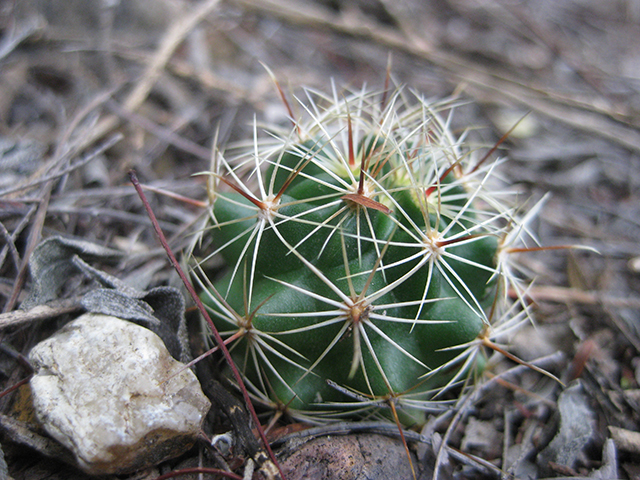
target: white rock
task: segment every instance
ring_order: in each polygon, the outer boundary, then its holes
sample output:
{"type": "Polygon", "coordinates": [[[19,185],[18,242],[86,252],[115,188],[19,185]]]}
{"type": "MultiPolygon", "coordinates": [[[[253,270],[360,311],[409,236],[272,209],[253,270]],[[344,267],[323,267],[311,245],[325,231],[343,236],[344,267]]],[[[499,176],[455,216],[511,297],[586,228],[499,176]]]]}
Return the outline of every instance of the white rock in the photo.
{"type": "Polygon", "coordinates": [[[30,382],[34,405],[37,417],[49,434],[72,451],[80,467],[88,473],[95,474],[128,473],[182,454],[193,445],[210,405],[193,372],[187,369],[175,375],[184,365],[171,357],[161,339],[149,330],[118,318],[99,314],[85,314],[67,325],[53,336],[35,346],[29,356],[36,373],[30,382]]]}

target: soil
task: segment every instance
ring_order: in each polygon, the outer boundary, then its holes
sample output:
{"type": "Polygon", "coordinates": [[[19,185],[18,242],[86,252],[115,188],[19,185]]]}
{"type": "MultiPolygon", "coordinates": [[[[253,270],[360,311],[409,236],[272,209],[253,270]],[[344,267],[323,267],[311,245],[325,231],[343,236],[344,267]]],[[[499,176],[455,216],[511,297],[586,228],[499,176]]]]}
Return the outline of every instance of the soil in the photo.
{"type": "MultiPolygon", "coordinates": [[[[135,168],[174,253],[184,253],[207,198],[205,180],[193,174],[209,169],[214,141],[222,147],[250,136],[254,114],[260,121],[286,122],[286,113],[270,71],[288,96],[300,94],[303,86],[329,92],[332,87],[383,89],[388,71],[393,82],[433,99],[453,97],[459,100],[450,120],[456,132],[467,131],[470,144],[486,153],[521,117],[526,116],[493,155],[509,157],[500,170],[529,206],[550,192],[533,228],[542,246],[582,246],[526,252],[520,260],[536,280],[529,292],[536,322],[508,338],[510,352],[553,373],[562,383],[504,358],[495,362],[478,387],[455,411],[433,417],[422,432],[407,436],[418,478],[508,478],[640,478],[640,187],[640,3],[636,0],[398,0],[200,0],[131,0],[127,2],[88,2],[75,0],[0,3],[0,309],[0,418],[1,444],[0,477],[30,480],[87,478],[60,459],[59,446],[45,435],[30,430],[26,381],[30,373],[25,357],[34,344],[60,327],[78,310],[77,295],[89,286],[86,280],[71,278],[44,315],[15,317],[33,286],[28,267],[33,248],[43,239],[59,234],[127,252],[116,261],[101,261],[95,266],[144,290],[160,285],[180,285],[127,173],[135,168]]],[[[241,479],[247,464],[242,454],[225,457],[200,442],[184,457],[120,479],[156,478],[189,467],[230,468],[241,479]]],[[[371,465],[408,459],[404,449],[366,447],[357,460],[371,465]]],[[[350,434],[352,449],[364,445],[355,435],[381,434],[379,430],[356,432],[360,427],[348,424],[309,434],[307,439],[350,434]]],[[[387,470],[360,465],[357,478],[389,478],[387,470]]],[[[310,468],[308,478],[339,478],[341,470],[310,468]]],[[[280,459],[311,455],[286,443],[280,459]]],[[[338,448],[323,440],[322,462],[338,448]]],[[[382,439],[401,442],[391,428],[382,439]]]]}

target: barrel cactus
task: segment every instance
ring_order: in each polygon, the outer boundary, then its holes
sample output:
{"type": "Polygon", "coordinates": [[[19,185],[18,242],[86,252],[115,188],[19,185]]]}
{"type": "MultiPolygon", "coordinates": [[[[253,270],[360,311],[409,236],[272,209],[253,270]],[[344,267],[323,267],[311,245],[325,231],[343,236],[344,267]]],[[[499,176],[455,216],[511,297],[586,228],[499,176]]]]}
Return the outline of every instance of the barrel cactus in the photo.
{"type": "Polygon", "coordinates": [[[520,219],[494,174],[497,161],[487,162],[454,136],[443,113],[452,111],[452,101],[433,103],[415,94],[358,91],[337,93],[331,96],[309,91],[289,111],[294,127],[290,129],[254,127],[254,138],[235,153],[218,155],[211,177],[211,204],[208,227],[202,232],[215,245],[209,257],[199,259],[195,267],[203,299],[255,398],[299,417],[316,420],[337,415],[393,414],[404,423],[420,422],[423,412],[446,403],[444,391],[469,381],[482,370],[485,360],[483,345],[498,332],[509,328],[527,315],[510,253],[525,231],[525,219],[520,219]],[[206,271],[202,266],[211,257],[223,258],[224,271],[206,271]]]}

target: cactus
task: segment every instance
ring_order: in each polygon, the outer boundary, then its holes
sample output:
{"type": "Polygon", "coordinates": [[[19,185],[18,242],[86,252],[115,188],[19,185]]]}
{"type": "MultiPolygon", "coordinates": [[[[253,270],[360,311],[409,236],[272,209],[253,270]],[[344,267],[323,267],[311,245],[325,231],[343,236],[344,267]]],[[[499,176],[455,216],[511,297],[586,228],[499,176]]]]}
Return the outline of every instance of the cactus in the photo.
{"type": "Polygon", "coordinates": [[[263,135],[255,125],[254,139],[229,161],[218,155],[212,177],[210,224],[202,233],[213,240],[214,251],[195,265],[202,296],[255,398],[307,420],[342,415],[360,415],[393,412],[405,423],[421,422],[423,412],[447,404],[442,391],[468,382],[484,368],[486,346],[495,335],[521,322],[527,315],[520,282],[509,254],[527,231],[526,222],[536,211],[521,220],[494,174],[498,162],[485,162],[453,135],[442,112],[452,110],[452,101],[434,103],[399,90],[387,99],[385,92],[360,91],[340,94],[329,96],[305,90],[306,100],[295,103],[304,113],[290,131],[270,127],[263,135]],[[202,266],[215,255],[222,258],[227,268],[214,281],[202,266]],[[507,290],[518,292],[516,303],[508,299],[507,290]]]}

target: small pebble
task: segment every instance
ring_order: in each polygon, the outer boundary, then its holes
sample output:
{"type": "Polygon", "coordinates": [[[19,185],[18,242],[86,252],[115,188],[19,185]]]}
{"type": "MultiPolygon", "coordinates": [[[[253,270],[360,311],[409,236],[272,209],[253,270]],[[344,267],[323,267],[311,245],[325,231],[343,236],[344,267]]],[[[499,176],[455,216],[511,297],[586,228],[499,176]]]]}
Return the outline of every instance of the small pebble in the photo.
{"type": "MultiPolygon", "coordinates": [[[[402,443],[398,440],[375,434],[360,434],[356,435],[319,437],[309,441],[282,458],[280,464],[287,480],[307,480],[311,479],[334,480],[410,480],[414,478],[406,451],[402,443]]],[[[411,455],[412,463],[416,466],[418,461],[411,455]]]]}
{"type": "Polygon", "coordinates": [[[184,453],[194,444],[210,405],[195,375],[172,357],[159,337],[148,329],[112,316],[97,314],[85,314],[68,324],[54,335],[35,346],[29,356],[36,373],[30,382],[36,416],[48,433],[72,452],[80,468],[89,474],[124,474],[151,466],[184,453]]]}

